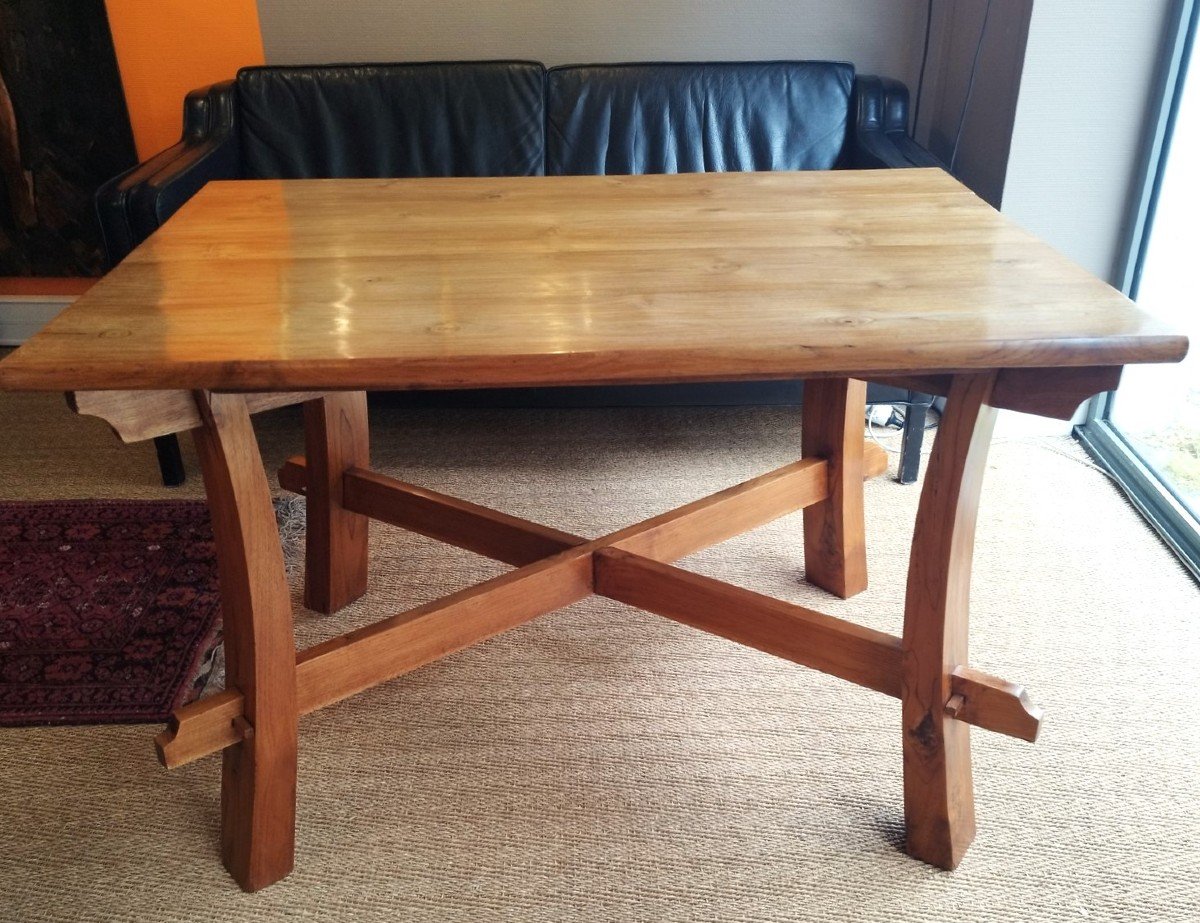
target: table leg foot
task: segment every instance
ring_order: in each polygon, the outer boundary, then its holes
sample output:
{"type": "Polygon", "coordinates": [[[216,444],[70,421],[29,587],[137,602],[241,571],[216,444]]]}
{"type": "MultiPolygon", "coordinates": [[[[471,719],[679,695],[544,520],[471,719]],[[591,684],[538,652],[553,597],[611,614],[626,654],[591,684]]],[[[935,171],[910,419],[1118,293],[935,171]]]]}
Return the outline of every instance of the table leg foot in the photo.
{"type": "Polygon", "coordinates": [[[293,868],[294,854],[297,747],[296,669],[290,598],[271,496],[243,396],[200,392],[195,397],[204,424],[194,432],[211,511],[219,575],[227,669],[227,688],[237,688],[244,698],[240,742],[225,753],[223,766],[221,847],[224,864],[243,890],[256,891],[286,876],[293,868]]]}
{"type": "Polygon", "coordinates": [[[950,717],[944,708],[951,695],[951,675],[956,667],[967,664],[968,598],[977,506],[996,411],[987,406],[995,379],[994,374],[960,375],[953,382],[922,491],[910,560],[903,638],[902,701],[905,811],[908,853],[944,870],[956,867],[972,841],[975,829],[969,726],[950,717]]]}
{"type": "Polygon", "coordinates": [[[806,580],[844,599],[861,592],[867,588],[863,484],[864,474],[864,447],[863,432],[866,402],[866,382],[853,378],[809,379],[805,384],[801,438],[803,458],[822,457],[828,461],[830,491],[827,499],[806,508],[803,513],[806,580]]]}
{"type": "Polygon", "coordinates": [[[221,853],[224,866],[242,889],[248,892],[260,890],[286,877],[294,868],[296,765],[295,749],[265,747],[251,738],[224,751],[221,796],[222,823],[221,832],[221,853]]]}
{"type": "Polygon", "coordinates": [[[368,580],[368,547],[369,517],[346,510],[342,505],[344,472],[351,468],[369,469],[369,446],[366,392],[329,393],[304,405],[307,477],[305,605],[316,612],[333,613],[355,601],[365,593],[368,580]]]}

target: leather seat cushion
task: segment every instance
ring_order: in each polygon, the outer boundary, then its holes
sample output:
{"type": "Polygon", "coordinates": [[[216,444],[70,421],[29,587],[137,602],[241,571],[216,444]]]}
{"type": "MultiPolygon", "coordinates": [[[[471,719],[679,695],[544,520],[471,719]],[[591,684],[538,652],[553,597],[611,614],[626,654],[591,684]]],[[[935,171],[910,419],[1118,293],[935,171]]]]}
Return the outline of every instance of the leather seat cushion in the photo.
{"type": "Polygon", "coordinates": [[[237,85],[243,168],[246,178],[317,178],[540,175],[543,163],[545,69],[539,63],[513,62],[441,63],[248,68],[238,72],[237,85]]]}
{"type": "Polygon", "coordinates": [[[854,73],[853,65],[827,62],[764,62],[595,65],[558,67],[548,72],[546,173],[551,174],[628,174],[832,169],[845,143],[854,73]]]}

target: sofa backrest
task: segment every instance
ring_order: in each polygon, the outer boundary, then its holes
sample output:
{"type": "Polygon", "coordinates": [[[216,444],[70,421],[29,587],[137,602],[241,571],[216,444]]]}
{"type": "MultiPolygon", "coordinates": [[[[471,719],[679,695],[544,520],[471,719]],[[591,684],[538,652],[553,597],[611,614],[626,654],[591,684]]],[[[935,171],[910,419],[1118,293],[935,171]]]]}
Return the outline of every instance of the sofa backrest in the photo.
{"type": "Polygon", "coordinates": [[[752,63],[684,63],[569,66],[550,69],[547,84],[546,173],[551,175],[713,172],[832,169],[845,143],[854,73],[853,65],[827,62],[756,62],[752,63]]]}
{"type": "Polygon", "coordinates": [[[534,175],[542,173],[544,148],[544,68],[539,63],[517,62],[438,63],[245,68],[237,74],[237,89],[243,176],[247,178],[319,178],[534,175]]]}

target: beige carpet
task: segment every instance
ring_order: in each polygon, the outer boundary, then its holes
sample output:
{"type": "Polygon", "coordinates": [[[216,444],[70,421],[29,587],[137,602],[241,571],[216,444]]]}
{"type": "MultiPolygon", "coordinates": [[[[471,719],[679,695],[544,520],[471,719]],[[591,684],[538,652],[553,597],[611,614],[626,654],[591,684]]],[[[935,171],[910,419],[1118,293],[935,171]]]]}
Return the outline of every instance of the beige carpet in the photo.
{"type": "MultiPolygon", "coordinates": [[[[1026,684],[1049,712],[1042,740],[1032,746],[978,731],[974,736],[980,836],[957,873],[944,874],[904,857],[897,702],[609,602],[590,600],[302,721],[297,870],[288,880],[255,896],[241,894],[216,859],[219,758],[167,773],[154,762],[147,726],[0,731],[0,920],[512,920],[527,921],[822,920],[1194,920],[1200,917],[1200,592],[1107,480],[1066,440],[997,443],[983,502],[973,599],[974,664],[1026,684]]],[[[376,464],[405,478],[585,534],[597,534],[792,460],[799,442],[794,413],[778,409],[548,412],[378,412],[373,431],[376,464]]],[[[0,396],[0,498],[158,496],[151,450],[120,446],[100,422],[73,419],[57,398],[0,396]]],[[[832,600],[800,583],[799,522],[795,516],[684,562],[685,566],[898,632],[904,570],[917,490],[879,479],[868,486],[873,589],[849,603],[832,600]]],[[[354,611],[330,618],[298,611],[297,636],[303,645],[496,573],[499,567],[381,527],[375,534],[375,589],[354,611]]],[[[265,454],[272,467],[300,444],[294,411],[260,417],[265,454]]]]}

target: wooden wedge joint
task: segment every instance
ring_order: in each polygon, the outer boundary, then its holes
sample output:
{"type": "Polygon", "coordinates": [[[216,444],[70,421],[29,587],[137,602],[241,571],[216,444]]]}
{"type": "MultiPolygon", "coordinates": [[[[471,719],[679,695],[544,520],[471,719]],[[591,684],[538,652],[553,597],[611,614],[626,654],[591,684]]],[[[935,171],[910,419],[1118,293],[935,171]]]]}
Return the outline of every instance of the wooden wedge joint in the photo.
{"type": "Polygon", "coordinates": [[[237,744],[253,735],[253,728],[245,717],[243,695],[236,689],[227,689],[213,696],[202,699],[176,710],[170,718],[166,729],[155,737],[154,745],[159,762],[167,769],[177,768],[215,751],[237,744]]]}
{"type": "Polygon", "coordinates": [[[951,673],[951,694],[945,706],[945,712],[949,717],[989,730],[1033,743],[1039,735],[1044,711],[1032,702],[1024,687],[965,666],[960,666],[951,673]]]}

